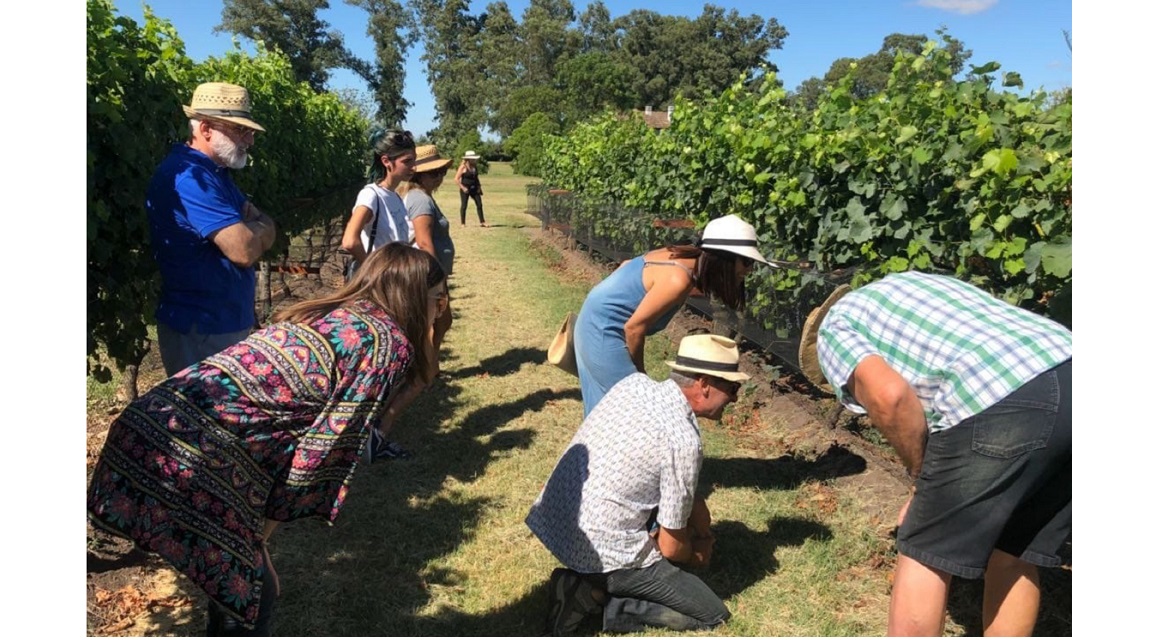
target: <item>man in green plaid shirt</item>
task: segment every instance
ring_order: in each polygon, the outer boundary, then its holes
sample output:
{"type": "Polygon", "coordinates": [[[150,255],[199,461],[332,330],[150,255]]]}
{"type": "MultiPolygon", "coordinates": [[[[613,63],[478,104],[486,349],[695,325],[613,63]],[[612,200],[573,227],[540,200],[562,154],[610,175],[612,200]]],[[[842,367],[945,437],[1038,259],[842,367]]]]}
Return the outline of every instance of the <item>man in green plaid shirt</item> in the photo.
{"type": "Polygon", "coordinates": [[[801,367],[809,378],[831,390],[849,410],[866,414],[897,452],[915,481],[912,495],[899,514],[898,555],[889,614],[889,635],[941,635],[951,577],[985,578],[985,635],[1031,635],[1039,608],[1039,566],[1061,566],[1060,554],[1071,533],[1071,332],[1062,325],[999,300],[976,287],[949,277],[910,272],[888,276],[853,292],[841,287],[808,318],[801,341],[801,367]]]}

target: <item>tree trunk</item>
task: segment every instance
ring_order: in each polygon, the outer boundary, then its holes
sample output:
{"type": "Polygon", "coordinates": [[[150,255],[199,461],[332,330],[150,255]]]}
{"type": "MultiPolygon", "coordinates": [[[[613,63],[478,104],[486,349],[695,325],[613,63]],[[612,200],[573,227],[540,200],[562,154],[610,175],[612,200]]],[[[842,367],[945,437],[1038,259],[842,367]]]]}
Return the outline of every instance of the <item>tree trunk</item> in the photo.
{"type": "Polygon", "coordinates": [[[116,392],[116,398],[118,402],[122,402],[126,404],[134,401],[139,397],[138,390],[138,381],[139,365],[133,364],[126,366],[122,373],[121,383],[116,392]]]}

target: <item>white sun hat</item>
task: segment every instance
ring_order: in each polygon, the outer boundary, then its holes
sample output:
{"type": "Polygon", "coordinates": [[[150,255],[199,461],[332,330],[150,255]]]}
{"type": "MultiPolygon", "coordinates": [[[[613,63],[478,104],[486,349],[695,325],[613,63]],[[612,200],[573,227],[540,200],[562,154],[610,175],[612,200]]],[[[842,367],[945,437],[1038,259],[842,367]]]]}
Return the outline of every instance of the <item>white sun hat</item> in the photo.
{"type": "Polygon", "coordinates": [[[700,248],[727,252],[746,257],[765,264],[771,264],[758,250],[758,238],[754,227],[734,214],[730,214],[710,221],[704,229],[700,244],[700,248]]]}

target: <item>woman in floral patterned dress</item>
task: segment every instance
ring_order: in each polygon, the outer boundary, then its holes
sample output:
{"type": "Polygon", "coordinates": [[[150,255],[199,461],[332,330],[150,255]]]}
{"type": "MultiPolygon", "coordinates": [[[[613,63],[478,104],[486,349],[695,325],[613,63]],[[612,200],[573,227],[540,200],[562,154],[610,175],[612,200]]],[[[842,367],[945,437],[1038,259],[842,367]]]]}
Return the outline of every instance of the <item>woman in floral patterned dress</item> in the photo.
{"type": "Polygon", "coordinates": [[[270,326],[162,382],[124,410],[111,427],[88,491],[88,515],[94,525],[134,541],[139,548],[157,553],[206,592],[210,600],[208,635],[268,635],[272,606],[280,587],[264,543],[278,523],[306,517],[336,519],[371,426],[379,421],[392,390],[406,379],[430,380],[432,369],[432,326],[446,302],[445,275],[436,260],[423,250],[391,243],[372,254],[344,287],[331,296],[297,304],[278,314],[270,326]]]}

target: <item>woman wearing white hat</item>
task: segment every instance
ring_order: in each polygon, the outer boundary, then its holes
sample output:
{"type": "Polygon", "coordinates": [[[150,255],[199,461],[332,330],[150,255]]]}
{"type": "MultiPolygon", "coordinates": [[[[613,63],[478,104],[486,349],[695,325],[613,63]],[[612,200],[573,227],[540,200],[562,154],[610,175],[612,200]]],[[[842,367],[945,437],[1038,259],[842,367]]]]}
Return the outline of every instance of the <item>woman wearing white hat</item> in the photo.
{"type": "Polygon", "coordinates": [[[482,193],[477,166],[477,161],[481,157],[475,152],[469,149],[463,157],[462,161],[457,170],[455,177],[455,181],[461,192],[460,222],[462,226],[466,224],[466,214],[469,198],[475,201],[477,212],[481,227],[489,227],[485,221],[483,212],[482,193]]]}
{"type": "Polygon", "coordinates": [[[613,273],[591,290],[578,315],[575,327],[574,346],[586,417],[615,383],[633,373],[645,371],[643,355],[646,337],[663,329],[694,290],[720,299],[728,307],[738,310],[744,307],[744,278],[756,262],[768,264],[757,248],[757,235],[753,226],[734,215],[729,215],[710,221],[697,245],[677,245],[651,251],[621,264],[613,273]]]}

